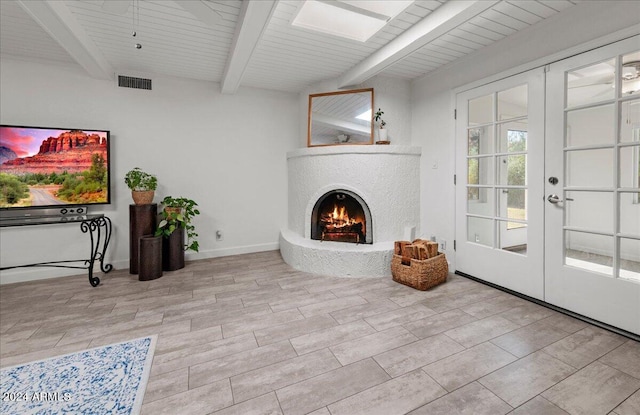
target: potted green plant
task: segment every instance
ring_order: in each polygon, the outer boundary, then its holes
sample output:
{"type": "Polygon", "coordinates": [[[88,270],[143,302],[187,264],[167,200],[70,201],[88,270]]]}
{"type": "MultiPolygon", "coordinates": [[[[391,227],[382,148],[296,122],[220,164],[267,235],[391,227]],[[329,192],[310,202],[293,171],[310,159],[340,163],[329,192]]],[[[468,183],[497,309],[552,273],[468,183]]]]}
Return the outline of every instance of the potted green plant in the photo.
{"type": "Polygon", "coordinates": [[[157,188],[157,180],[156,176],[142,171],[138,166],[126,173],[124,181],[132,192],[132,197],[136,205],[143,205],[152,203],[156,188],[157,188]]]}
{"type": "Polygon", "coordinates": [[[379,127],[378,132],[378,140],[379,142],[383,142],[387,141],[388,136],[387,131],[384,127],[385,127],[386,123],[382,118],[382,115],[385,113],[379,108],[377,112],[375,112],[374,117],[374,122],[378,123],[379,127]]]}
{"type": "Polygon", "coordinates": [[[184,251],[191,250],[197,253],[199,250],[199,242],[195,239],[199,236],[195,231],[195,227],[192,222],[193,218],[201,213],[197,208],[197,203],[190,199],[182,197],[175,198],[171,196],[166,196],[161,203],[164,207],[160,214],[161,216],[155,234],[157,236],[163,236],[164,240],[163,247],[163,268],[166,270],[176,270],[184,267],[184,251]],[[186,244],[184,240],[185,232],[187,239],[186,244]]]}

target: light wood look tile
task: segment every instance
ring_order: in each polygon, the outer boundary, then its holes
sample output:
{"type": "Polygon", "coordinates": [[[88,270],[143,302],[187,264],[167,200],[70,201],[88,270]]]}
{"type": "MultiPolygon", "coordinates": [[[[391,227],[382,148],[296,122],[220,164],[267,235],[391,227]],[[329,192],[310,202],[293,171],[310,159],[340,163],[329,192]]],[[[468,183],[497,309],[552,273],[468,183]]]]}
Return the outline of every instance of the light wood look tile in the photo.
{"type": "Polygon", "coordinates": [[[618,335],[597,327],[590,326],[583,329],[548,346],[542,349],[547,353],[571,365],[576,368],[581,368],[610,352],[625,342],[624,338],[618,335]]]}
{"type": "Polygon", "coordinates": [[[402,415],[435,399],[448,393],[422,370],[416,370],[363,391],[329,406],[330,411],[332,415],[402,415]]]}
{"type": "Polygon", "coordinates": [[[143,414],[291,415],[370,414],[506,413],[564,415],[583,411],[581,402],[589,403],[585,413],[640,414],[640,343],[628,339],[451,273],[446,283],[422,292],[386,279],[323,277],[298,271],[285,264],[277,251],[190,261],[183,270],[166,273],[154,281],[140,281],[126,270],[115,270],[101,277],[100,287],[90,287],[84,275],[0,286],[0,367],[6,367],[154,334],[159,336],[142,409],[143,414]]]}
{"type": "Polygon", "coordinates": [[[547,390],[541,396],[569,413],[594,414],[607,413],[615,408],[640,388],[640,381],[618,370],[597,361],[587,366],[576,373],[547,390]]]}
{"type": "Polygon", "coordinates": [[[612,411],[617,415],[635,415],[640,414],[640,390],[632,395],[612,411]]]}
{"type": "Polygon", "coordinates": [[[517,407],[556,384],[575,372],[574,368],[567,364],[546,354],[542,350],[512,363],[482,378],[477,381],[512,406],[517,407]]]}
{"type": "Polygon", "coordinates": [[[485,342],[456,354],[437,361],[426,366],[423,369],[448,391],[452,391],[480,378],[517,360],[515,356],[496,346],[489,342],[485,342]]]}
{"type": "Polygon", "coordinates": [[[276,392],[284,413],[288,415],[302,415],[315,410],[382,383],[390,378],[372,359],[366,359],[281,389],[276,392]]]}
{"type": "Polygon", "coordinates": [[[504,415],[511,411],[513,408],[481,385],[476,382],[473,382],[465,386],[411,412],[410,415],[447,415],[452,414],[467,415],[504,415]]]}

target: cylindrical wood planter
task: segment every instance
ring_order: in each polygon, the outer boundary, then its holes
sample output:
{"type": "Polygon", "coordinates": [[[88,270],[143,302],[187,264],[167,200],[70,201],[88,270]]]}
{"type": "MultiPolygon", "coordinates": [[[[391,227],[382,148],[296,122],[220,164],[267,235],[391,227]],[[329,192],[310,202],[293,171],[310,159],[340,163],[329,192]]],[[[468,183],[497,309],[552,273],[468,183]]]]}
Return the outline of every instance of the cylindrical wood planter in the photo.
{"type": "Polygon", "coordinates": [[[145,281],[152,280],[161,277],[163,274],[163,269],[162,265],[163,259],[163,238],[160,236],[147,235],[140,238],[139,241],[139,281],[145,281]]]}
{"type": "Polygon", "coordinates": [[[184,228],[178,228],[167,238],[163,238],[163,270],[168,271],[172,271],[184,268],[185,266],[184,237],[184,228]]]}
{"type": "Polygon", "coordinates": [[[139,250],[139,239],[143,236],[153,234],[156,226],[157,204],[150,204],[146,205],[130,205],[130,274],[138,274],[139,250]]]}

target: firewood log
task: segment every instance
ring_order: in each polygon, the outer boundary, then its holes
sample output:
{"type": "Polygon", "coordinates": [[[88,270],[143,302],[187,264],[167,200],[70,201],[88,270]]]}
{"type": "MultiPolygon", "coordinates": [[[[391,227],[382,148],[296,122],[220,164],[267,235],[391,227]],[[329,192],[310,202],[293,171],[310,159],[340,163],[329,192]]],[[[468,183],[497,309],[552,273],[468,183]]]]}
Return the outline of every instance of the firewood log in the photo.
{"type": "Polygon", "coordinates": [[[426,245],[427,253],[429,259],[438,255],[438,243],[429,241],[426,245]]]}
{"type": "Polygon", "coordinates": [[[423,261],[428,258],[427,249],[426,245],[422,244],[416,244],[414,250],[414,255],[415,259],[419,259],[419,260],[423,261]]]}
{"type": "Polygon", "coordinates": [[[408,241],[396,241],[394,245],[394,253],[397,255],[401,255],[403,254],[404,246],[409,245],[412,243],[408,241]]]}
{"type": "Polygon", "coordinates": [[[413,253],[413,249],[411,244],[406,241],[400,241],[400,247],[401,251],[400,253],[401,259],[401,263],[405,265],[410,265],[413,253]]]}

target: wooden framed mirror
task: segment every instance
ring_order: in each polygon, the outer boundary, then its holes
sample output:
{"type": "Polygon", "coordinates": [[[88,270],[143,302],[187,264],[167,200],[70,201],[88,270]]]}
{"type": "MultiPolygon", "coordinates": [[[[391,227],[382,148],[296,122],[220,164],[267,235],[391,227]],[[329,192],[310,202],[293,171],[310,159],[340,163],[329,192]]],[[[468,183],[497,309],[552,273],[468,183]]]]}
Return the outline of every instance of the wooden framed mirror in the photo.
{"type": "Polygon", "coordinates": [[[374,104],[374,92],[372,88],[321,93],[309,95],[308,120],[308,147],[336,145],[346,145],[373,144],[373,134],[372,111],[374,104]]]}

